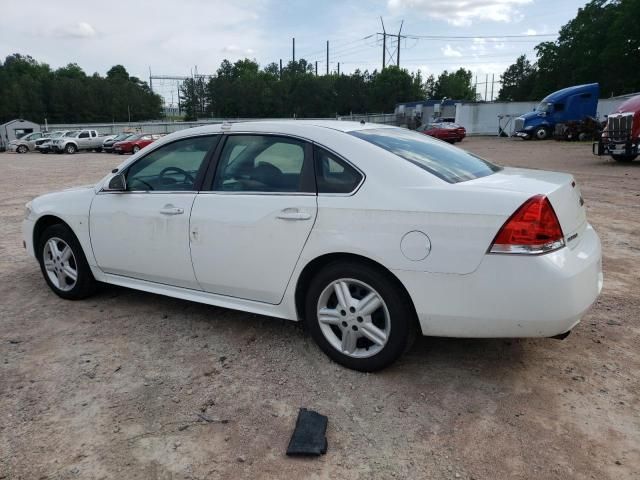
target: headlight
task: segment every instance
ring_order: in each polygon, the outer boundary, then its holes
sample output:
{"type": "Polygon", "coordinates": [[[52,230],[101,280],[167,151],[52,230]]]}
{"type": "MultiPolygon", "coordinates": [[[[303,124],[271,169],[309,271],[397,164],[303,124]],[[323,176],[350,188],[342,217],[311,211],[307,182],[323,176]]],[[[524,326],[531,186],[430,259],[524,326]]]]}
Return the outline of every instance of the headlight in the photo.
{"type": "Polygon", "coordinates": [[[30,201],[25,204],[25,218],[29,218],[31,216],[32,212],[32,202],[30,201]]]}

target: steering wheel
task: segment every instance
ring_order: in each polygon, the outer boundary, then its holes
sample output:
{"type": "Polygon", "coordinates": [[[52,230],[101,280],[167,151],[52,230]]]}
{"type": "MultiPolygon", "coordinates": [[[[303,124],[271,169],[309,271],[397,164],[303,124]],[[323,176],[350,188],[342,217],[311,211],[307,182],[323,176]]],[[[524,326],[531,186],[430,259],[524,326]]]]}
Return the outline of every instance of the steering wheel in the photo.
{"type": "Polygon", "coordinates": [[[169,172],[175,172],[184,175],[184,181],[188,180],[192,182],[193,183],[195,183],[195,179],[191,174],[184,170],[178,167],[172,166],[163,169],[159,174],[158,179],[162,180],[165,174],[169,172]]]}

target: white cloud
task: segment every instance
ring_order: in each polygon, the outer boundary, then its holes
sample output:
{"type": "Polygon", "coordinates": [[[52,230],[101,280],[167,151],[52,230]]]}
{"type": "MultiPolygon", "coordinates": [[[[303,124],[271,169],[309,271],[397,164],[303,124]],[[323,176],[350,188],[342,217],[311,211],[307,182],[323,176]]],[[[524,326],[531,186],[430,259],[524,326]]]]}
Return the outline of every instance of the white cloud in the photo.
{"type": "Polygon", "coordinates": [[[55,34],[60,37],[81,38],[88,38],[96,36],[96,31],[92,25],[84,21],[80,21],[72,24],[59,27],[55,30],[55,34]]]}
{"type": "Polygon", "coordinates": [[[526,35],[536,35],[537,33],[538,32],[534,29],[529,28],[523,33],[526,35]]]}
{"type": "Polygon", "coordinates": [[[227,45],[220,50],[224,53],[228,53],[238,55],[243,55],[241,54],[249,55],[253,54],[255,52],[254,49],[250,48],[242,48],[236,45],[227,45]]]}
{"type": "Polygon", "coordinates": [[[413,9],[433,18],[443,20],[456,26],[469,26],[475,21],[488,21],[508,23],[521,20],[523,16],[518,7],[530,4],[534,0],[387,0],[389,10],[397,13],[406,9],[413,9]]]}
{"type": "Polygon", "coordinates": [[[441,49],[442,53],[445,57],[461,57],[462,53],[458,50],[455,49],[448,44],[443,48],[441,49]]]}

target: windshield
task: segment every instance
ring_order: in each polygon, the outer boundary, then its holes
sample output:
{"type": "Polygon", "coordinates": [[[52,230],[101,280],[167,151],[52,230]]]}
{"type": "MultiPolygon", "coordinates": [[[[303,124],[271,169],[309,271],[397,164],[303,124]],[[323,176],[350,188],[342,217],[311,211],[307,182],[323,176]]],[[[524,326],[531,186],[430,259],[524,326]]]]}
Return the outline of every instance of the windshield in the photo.
{"type": "Polygon", "coordinates": [[[129,136],[125,139],[128,141],[134,141],[139,139],[144,135],[138,134],[134,134],[129,136]]]}
{"type": "Polygon", "coordinates": [[[543,101],[536,107],[536,111],[543,112],[549,112],[552,110],[553,104],[549,102],[543,101]]]}
{"type": "Polygon", "coordinates": [[[502,168],[470,153],[445,143],[415,132],[400,128],[385,128],[383,129],[369,129],[349,132],[353,135],[397,155],[443,180],[450,183],[456,183],[474,179],[489,175],[502,168]]]}
{"type": "Polygon", "coordinates": [[[63,132],[57,131],[51,133],[50,138],[58,138],[62,136],[63,132]]]}
{"type": "Polygon", "coordinates": [[[125,134],[120,134],[113,138],[113,141],[120,141],[126,139],[132,135],[128,133],[123,133],[125,134]]]}
{"type": "Polygon", "coordinates": [[[63,136],[66,137],[72,137],[76,136],[79,132],[80,131],[69,131],[63,136]]]}

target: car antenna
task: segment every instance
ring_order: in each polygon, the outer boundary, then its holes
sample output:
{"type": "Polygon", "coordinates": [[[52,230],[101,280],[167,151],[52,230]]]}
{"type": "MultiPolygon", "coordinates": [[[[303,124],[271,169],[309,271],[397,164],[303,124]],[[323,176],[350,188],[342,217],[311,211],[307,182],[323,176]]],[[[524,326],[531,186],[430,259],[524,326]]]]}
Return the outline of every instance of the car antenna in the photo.
{"type": "Polygon", "coordinates": [[[113,174],[117,173],[118,172],[118,168],[114,168],[111,172],[113,174]]]}

